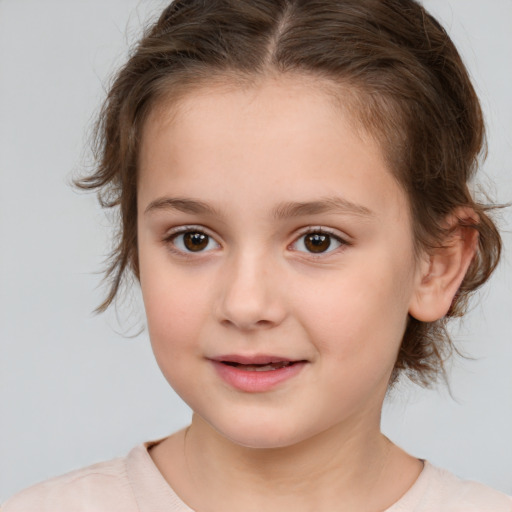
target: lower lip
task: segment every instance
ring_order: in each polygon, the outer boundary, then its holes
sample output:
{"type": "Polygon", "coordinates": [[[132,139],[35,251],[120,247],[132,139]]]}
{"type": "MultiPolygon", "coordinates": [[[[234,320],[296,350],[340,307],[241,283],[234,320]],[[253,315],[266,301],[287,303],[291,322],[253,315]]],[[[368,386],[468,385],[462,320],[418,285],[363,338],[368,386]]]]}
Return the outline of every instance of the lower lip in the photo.
{"type": "Polygon", "coordinates": [[[298,362],[280,369],[264,371],[251,371],[245,370],[216,361],[212,361],[217,372],[223,380],[233,387],[244,392],[255,393],[268,391],[297,375],[304,367],[307,362],[298,362]]]}

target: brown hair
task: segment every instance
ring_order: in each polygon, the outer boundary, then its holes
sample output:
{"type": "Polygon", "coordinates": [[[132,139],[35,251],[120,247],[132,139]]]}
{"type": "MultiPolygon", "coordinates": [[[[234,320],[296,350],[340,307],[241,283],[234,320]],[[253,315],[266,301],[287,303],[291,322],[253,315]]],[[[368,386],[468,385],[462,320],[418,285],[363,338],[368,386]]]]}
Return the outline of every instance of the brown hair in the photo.
{"type": "Polygon", "coordinates": [[[218,79],[243,83],[270,75],[290,74],[313,76],[352,92],[352,109],[361,127],[380,142],[392,172],[409,197],[417,253],[441,244],[444,237],[443,220],[459,206],[469,207],[478,214],[479,222],[469,225],[480,234],[477,253],[446,317],[436,322],[424,323],[409,317],[392,380],[402,372],[421,384],[427,385],[444,372],[443,362],[454,347],[445,329],[447,318],[464,315],[468,296],[487,280],[498,263],[501,249],[500,235],[486,212],[492,207],[475,202],[468,189],[468,183],[475,174],[484,143],[484,125],[480,106],[466,69],[444,28],[415,0],[176,0],[164,10],[157,22],[147,30],[126,64],[115,77],[98,122],[95,143],[98,166],[93,174],[78,181],[80,188],[97,189],[102,206],[120,208],[120,229],[106,274],[110,281],[110,292],[97,311],[104,311],[115,299],[126,272],[132,270],[138,278],[136,217],[137,172],[138,150],[144,121],[154,105],[164,98],[174,100],[196,88],[218,79]]]}

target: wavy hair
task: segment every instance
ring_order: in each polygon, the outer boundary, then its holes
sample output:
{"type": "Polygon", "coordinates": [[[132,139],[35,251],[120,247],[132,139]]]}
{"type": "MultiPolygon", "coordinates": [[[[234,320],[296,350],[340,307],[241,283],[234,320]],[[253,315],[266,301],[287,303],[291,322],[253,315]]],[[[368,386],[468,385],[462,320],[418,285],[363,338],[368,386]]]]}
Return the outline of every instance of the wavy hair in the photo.
{"type": "Polygon", "coordinates": [[[138,278],[137,237],[137,162],[143,124],[152,108],[161,101],[175,101],[194,90],[220,80],[243,85],[271,75],[291,74],[316,77],[348,94],[348,107],[357,123],[380,143],[390,170],[409,198],[417,254],[441,245],[446,234],[442,221],[459,206],[470,207],[480,220],[468,226],[479,235],[477,252],[446,317],[436,322],[425,323],[409,317],[391,381],[403,372],[419,384],[428,385],[444,372],[444,360],[455,348],[446,330],[447,319],[463,315],[470,295],[488,279],[498,263],[501,250],[501,237],[488,212],[495,206],[478,203],[467,188],[478,168],[480,157],[484,156],[485,134],[481,107],[461,57],[444,29],[416,0],[175,0],[147,30],[113,80],[97,123],[95,142],[97,165],[93,173],[76,181],[80,188],[98,191],[101,204],[107,208],[119,208],[120,221],[116,241],[106,272],[109,288],[108,294],[97,310],[102,312],[113,302],[127,273],[132,272],[138,278]]]}

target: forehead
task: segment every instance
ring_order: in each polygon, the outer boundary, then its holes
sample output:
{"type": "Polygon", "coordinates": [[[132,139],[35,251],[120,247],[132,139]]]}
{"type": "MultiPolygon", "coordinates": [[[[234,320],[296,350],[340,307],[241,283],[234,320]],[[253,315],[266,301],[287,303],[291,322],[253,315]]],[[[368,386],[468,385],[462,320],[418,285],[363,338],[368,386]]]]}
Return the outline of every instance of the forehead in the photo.
{"type": "Polygon", "coordinates": [[[151,113],[144,127],[139,165],[139,196],[154,195],[165,181],[175,192],[182,187],[194,186],[212,200],[236,203],[234,192],[249,189],[261,193],[262,205],[280,194],[298,200],[310,200],[317,196],[331,196],[336,193],[343,194],[350,201],[366,202],[374,207],[405,206],[405,197],[390,172],[378,142],[359,127],[352,106],[351,92],[335,94],[327,83],[321,84],[316,80],[279,79],[264,81],[251,87],[238,87],[231,84],[194,90],[175,102],[161,102],[151,113]]]}
{"type": "Polygon", "coordinates": [[[322,111],[324,118],[323,123],[329,117],[331,121],[337,121],[341,114],[344,123],[349,123],[353,131],[366,140],[374,138],[368,129],[364,127],[359,107],[363,94],[356,88],[314,76],[291,73],[266,77],[243,78],[220,75],[212,77],[211,81],[206,78],[200,78],[196,84],[188,88],[177,87],[176,92],[167,96],[163,95],[156,100],[143,127],[143,136],[153,125],[160,129],[172,124],[180,123],[181,127],[192,124],[199,117],[210,123],[226,121],[234,121],[237,116],[244,119],[245,127],[257,134],[262,122],[274,120],[279,116],[288,125],[283,133],[293,127],[293,120],[307,121],[311,126],[322,111]],[[226,109],[220,106],[225,102],[232,108],[226,109]]]}

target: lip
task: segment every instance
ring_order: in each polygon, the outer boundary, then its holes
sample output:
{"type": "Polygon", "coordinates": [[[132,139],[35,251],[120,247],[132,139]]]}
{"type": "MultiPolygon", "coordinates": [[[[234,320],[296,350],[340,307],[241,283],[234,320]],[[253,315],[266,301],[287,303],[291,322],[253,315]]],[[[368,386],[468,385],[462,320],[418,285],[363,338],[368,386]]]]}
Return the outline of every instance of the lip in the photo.
{"type": "Polygon", "coordinates": [[[231,354],[210,359],[211,362],[218,374],[226,383],[235,389],[249,393],[259,393],[269,391],[299,374],[308,362],[304,360],[294,360],[284,357],[269,355],[254,355],[248,356],[235,354],[231,354]],[[228,364],[233,363],[243,365],[265,365],[275,363],[292,363],[281,368],[255,371],[247,370],[234,366],[228,364]]]}
{"type": "Polygon", "coordinates": [[[213,361],[224,362],[229,362],[248,365],[254,364],[254,365],[275,363],[282,362],[291,362],[295,360],[284,357],[277,355],[257,354],[251,355],[231,354],[227,354],[211,358],[213,361]]]}

